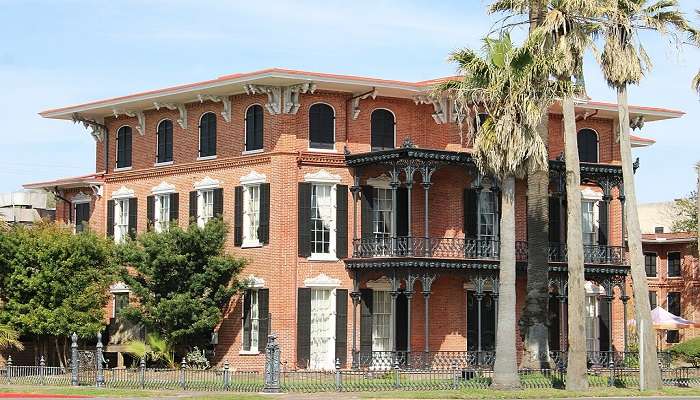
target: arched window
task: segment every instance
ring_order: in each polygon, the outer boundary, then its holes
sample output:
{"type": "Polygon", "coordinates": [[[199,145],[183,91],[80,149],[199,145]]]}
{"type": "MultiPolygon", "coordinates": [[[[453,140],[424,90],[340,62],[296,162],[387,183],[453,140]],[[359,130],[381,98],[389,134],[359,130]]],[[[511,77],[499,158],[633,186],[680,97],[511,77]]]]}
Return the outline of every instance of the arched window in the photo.
{"type": "Polygon", "coordinates": [[[203,114],[200,120],[200,134],[199,153],[199,157],[207,157],[216,155],[216,138],[217,130],[216,113],[208,112],[203,114]]]}
{"type": "Polygon", "coordinates": [[[599,162],[598,157],[598,135],[594,130],[585,128],[579,131],[577,136],[579,156],[579,162],[597,163],[599,162]]]}
{"type": "Polygon", "coordinates": [[[371,141],[372,151],[394,149],[395,123],[394,115],[389,110],[383,109],[376,109],[371,116],[371,141]]]}
{"type": "Polygon", "coordinates": [[[157,129],[157,163],[163,163],[173,161],[173,125],[172,121],[167,119],[160,122],[157,129]]]}
{"type": "Polygon", "coordinates": [[[132,131],[131,127],[127,126],[122,126],[117,133],[117,168],[124,168],[131,167],[132,163],[132,131]]]}
{"type": "Polygon", "coordinates": [[[263,150],[263,110],[262,106],[256,104],[251,106],[246,110],[245,123],[246,128],[245,147],[245,151],[263,150]]]}
{"type": "Polygon", "coordinates": [[[320,103],[311,106],[309,110],[309,147],[316,149],[334,149],[335,131],[335,120],[334,111],[332,107],[326,104],[320,103]]]}

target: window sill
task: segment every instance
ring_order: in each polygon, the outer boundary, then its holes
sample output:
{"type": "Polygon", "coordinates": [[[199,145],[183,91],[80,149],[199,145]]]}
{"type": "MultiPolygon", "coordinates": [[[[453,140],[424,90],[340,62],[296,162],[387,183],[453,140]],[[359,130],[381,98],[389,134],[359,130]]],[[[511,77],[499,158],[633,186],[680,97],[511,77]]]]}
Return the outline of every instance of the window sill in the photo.
{"type": "Polygon", "coordinates": [[[158,162],[154,164],[154,167],[161,167],[166,166],[173,165],[173,161],[169,161],[165,162],[162,162],[158,163],[158,162]]]}
{"type": "Polygon", "coordinates": [[[252,241],[248,242],[244,241],[241,246],[241,248],[258,248],[263,246],[263,244],[258,241],[252,241]]]}
{"type": "Polygon", "coordinates": [[[264,152],[264,149],[258,149],[254,150],[247,150],[242,152],[242,155],[248,155],[262,153],[264,152]]]}
{"type": "Polygon", "coordinates": [[[246,356],[256,356],[262,354],[258,351],[251,351],[241,350],[239,353],[239,355],[246,356]]]}
{"type": "Polygon", "coordinates": [[[114,168],[113,172],[115,172],[128,171],[132,169],[132,166],[128,166],[130,167],[118,167],[114,168]]]}
{"type": "Polygon", "coordinates": [[[309,261],[339,261],[339,260],[336,256],[329,254],[312,254],[311,256],[306,259],[309,261]]]}
{"type": "Polygon", "coordinates": [[[213,155],[209,156],[203,156],[197,157],[196,161],[212,160],[217,158],[217,156],[216,155],[213,155]]]}
{"type": "Polygon", "coordinates": [[[335,148],[331,149],[313,148],[309,147],[307,150],[310,152],[325,153],[338,153],[338,152],[335,148]]]}

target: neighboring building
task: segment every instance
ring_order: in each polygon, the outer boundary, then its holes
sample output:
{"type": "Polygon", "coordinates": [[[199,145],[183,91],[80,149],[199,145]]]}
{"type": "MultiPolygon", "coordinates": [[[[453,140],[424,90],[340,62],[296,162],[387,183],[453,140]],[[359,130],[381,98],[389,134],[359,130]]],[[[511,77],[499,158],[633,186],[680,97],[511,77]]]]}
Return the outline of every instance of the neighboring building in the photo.
{"type": "Polygon", "coordinates": [[[44,191],[30,190],[6,193],[0,193],[0,220],[13,224],[32,224],[43,219],[52,220],[55,218],[55,208],[49,206],[50,198],[48,193],[44,191]]]}
{"type": "MultiPolygon", "coordinates": [[[[675,202],[640,204],[639,211],[643,237],[642,242],[645,258],[645,267],[648,278],[651,307],[660,306],[672,313],[692,321],[700,321],[700,266],[697,255],[697,232],[671,232],[673,224],[679,215],[675,210],[675,202]]],[[[666,348],[674,344],[700,335],[700,328],[689,328],[677,331],[660,332],[662,346],[666,348]]]]}
{"type": "MultiPolygon", "coordinates": [[[[407,82],[276,69],[223,76],[212,80],[42,112],[43,117],[84,122],[96,140],[96,176],[25,185],[32,188],[51,188],[72,203],[60,202],[57,214],[69,222],[87,220],[92,229],[120,240],[148,229],[164,230],[175,220],[182,227],[192,220],[201,225],[219,215],[233,227],[226,249],[251,261],[243,273],[250,285],[243,295],[232,300],[215,335],[216,362],[227,360],[239,368],[261,368],[268,331],[278,334],[283,359],[290,366],[331,369],[337,357],[343,366],[391,361],[390,351],[407,351],[439,357],[441,351],[463,352],[474,362],[489,362],[495,343],[499,246],[499,182],[478,173],[450,100],[429,98],[432,81],[407,82]],[[74,217],[82,203],[81,217],[74,217]]],[[[621,293],[628,270],[623,244],[620,190],[622,184],[615,104],[589,102],[577,105],[582,184],[588,316],[586,332],[590,351],[622,350],[626,344],[621,293]]],[[[564,201],[562,116],[556,106],[550,112],[549,154],[552,179],[550,205],[550,265],[552,284],[552,349],[565,348],[566,294],[566,206],[564,201]]],[[[527,258],[526,211],[526,182],[517,181],[518,314],[524,301],[527,258]]],[[[650,121],[681,117],[683,112],[632,105],[631,115],[650,121]]],[[[652,140],[634,137],[634,147],[649,146],[652,140]]]]}

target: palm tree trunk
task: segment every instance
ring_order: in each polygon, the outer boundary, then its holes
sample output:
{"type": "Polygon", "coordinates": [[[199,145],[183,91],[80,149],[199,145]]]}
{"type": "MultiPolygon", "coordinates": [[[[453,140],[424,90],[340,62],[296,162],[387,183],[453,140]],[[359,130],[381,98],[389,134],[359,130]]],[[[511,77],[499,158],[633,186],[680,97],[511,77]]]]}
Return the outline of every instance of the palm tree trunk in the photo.
{"type": "Polygon", "coordinates": [[[697,222],[696,220],[697,226],[696,224],[697,232],[697,247],[696,249],[698,253],[698,260],[700,260],[700,161],[696,165],[697,178],[696,201],[696,214],[697,222]]]}
{"type": "Polygon", "coordinates": [[[626,87],[618,88],[618,104],[620,139],[620,147],[626,204],[625,211],[628,244],[635,309],[636,325],[638,327],[638,335],[643,336],[643,345],[639,350],[643,355],[644,363],[643,368],[645,373],[640,378],[640,388],[647,390],[660,390],[662,386],[661,375],[657,358],[655,336],[652,326],[650,304],[648,294],[648,287],[641,241],[641,231],[639,223],[630,140],[629,110],[626,87]],[[643,326],[644,330],[639,330],[643,326]]]}
{"type": "MultiPolygon", "coordinates": [[[[527,284],[526,300],[520,323],[524,337],[524,353],[521,367],[535,369],[547,368],[551,366],[549,358],[549,336],[548,321],[549,291],[548,258],[549,236],[549,173],[547,164],[544,169],[529,171],[528,177],[527,200],[527,223],[528,253],[527,284]]],[[[539,127],[538,132],[544,143],[548,143],[548,113],[545,113],[539,127]]]]}
{"type": "Polygon", "coordinates": [[[580,170],[578,152],[574,102],[573,98],[567,98],[562,101],[564,124],[567,214],[568,310],[568,355],[566,385],[566,389],[581,391],[588,390],[586,341],[585,330],[585,286],[581,204],[580,182],[580,170]]]}
{"type": "Polygon", "coordinates": [[[501,194],[502,198],[500,232],[500,262],[499,283],[498,320],[496,336],[496,355],[494,367],[493,387],[503,389],[513,389],[521,387],[517,369],[516,344],[516,287],[515,232],[515,210],[514,206],[515,190],[515,178],[511,176],[504,179],[501,194]]]}

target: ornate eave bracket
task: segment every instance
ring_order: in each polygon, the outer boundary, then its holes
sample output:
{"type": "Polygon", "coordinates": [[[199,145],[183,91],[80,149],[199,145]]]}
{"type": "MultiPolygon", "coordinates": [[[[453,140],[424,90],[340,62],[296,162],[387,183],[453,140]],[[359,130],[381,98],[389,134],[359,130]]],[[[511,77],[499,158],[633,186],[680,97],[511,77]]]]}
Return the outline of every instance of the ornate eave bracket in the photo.
{"type": "Polygon", "coordinates": [[[377,96],[378,91],[374,87],[373,90],[369,92],[355,96],[351,99],[351,103],[352,119],[355,120],[357,119],[360,113],[360,109],[359,105],[360,101],[371,97],[374,100],[377,96]]]}
{"type": "Polygon", "coordinates": [[[302,93],[313,93],[316,89],[316,84],[310,82],[306,83],[283,87],[281,86],[275,86],[248,84],[243,87],[248,95],[259,94],[266,94],[268,97],[268,101],[265,105],[265,107],[271,115],[286,114],[296,114],[300,106],[299,98],[302,93]]]}
{"type": "Polygon", "coordinates": [[[186,108],[184,104],[168,103],[162,103],[154,102],[154,105],[157,110],[160,110],[160,108],[166,108],[170,110],[178,110],[180,115],[176,122],[177,122],[179,126],[183,129],[187,129],[187,112],[186,108]]]}
{"type": "Polygon", "coordinates": [[[217,96],[205,94],[199,94],[197,97],[201,104],[205,101],[222,102],[223,106],[223,111],[220,113],[226,122],[231,122],[231,99],[227,96],[217,96]]]}
{"type": "Polygon", "coordinates": [[[97,141],[102,142],[106,135],[107,129],[102,121],[91,120],[83,117],[77,113],[72,114],[72,119],[74,123],[82,123],[86,129],[90,129],[90,133],[96,142],[97,141]]]}
{"type": "Polygon", "coordinates": [[[436,98],[426,95],[421,95],[413,97],[415,104],[429,104],[433,105],[434,111],[432,115],[433,119],[435,120],[436,124],[443,124],[453,121],[450,117],[451,113],[451,108],[453,103],[448,97],[444,96],[440,98],[436,98]]]}
{"type": "Polygon", "coordinates": [[[146,130],[146,126],[145,115],[143,111],[120,111],[115,108],[113,110],[113,114],[117,119],[121,114],[125,115],[129,117],[137,117],[137,123],[136,128],[141,136],[145,135],[146,130]]]}

